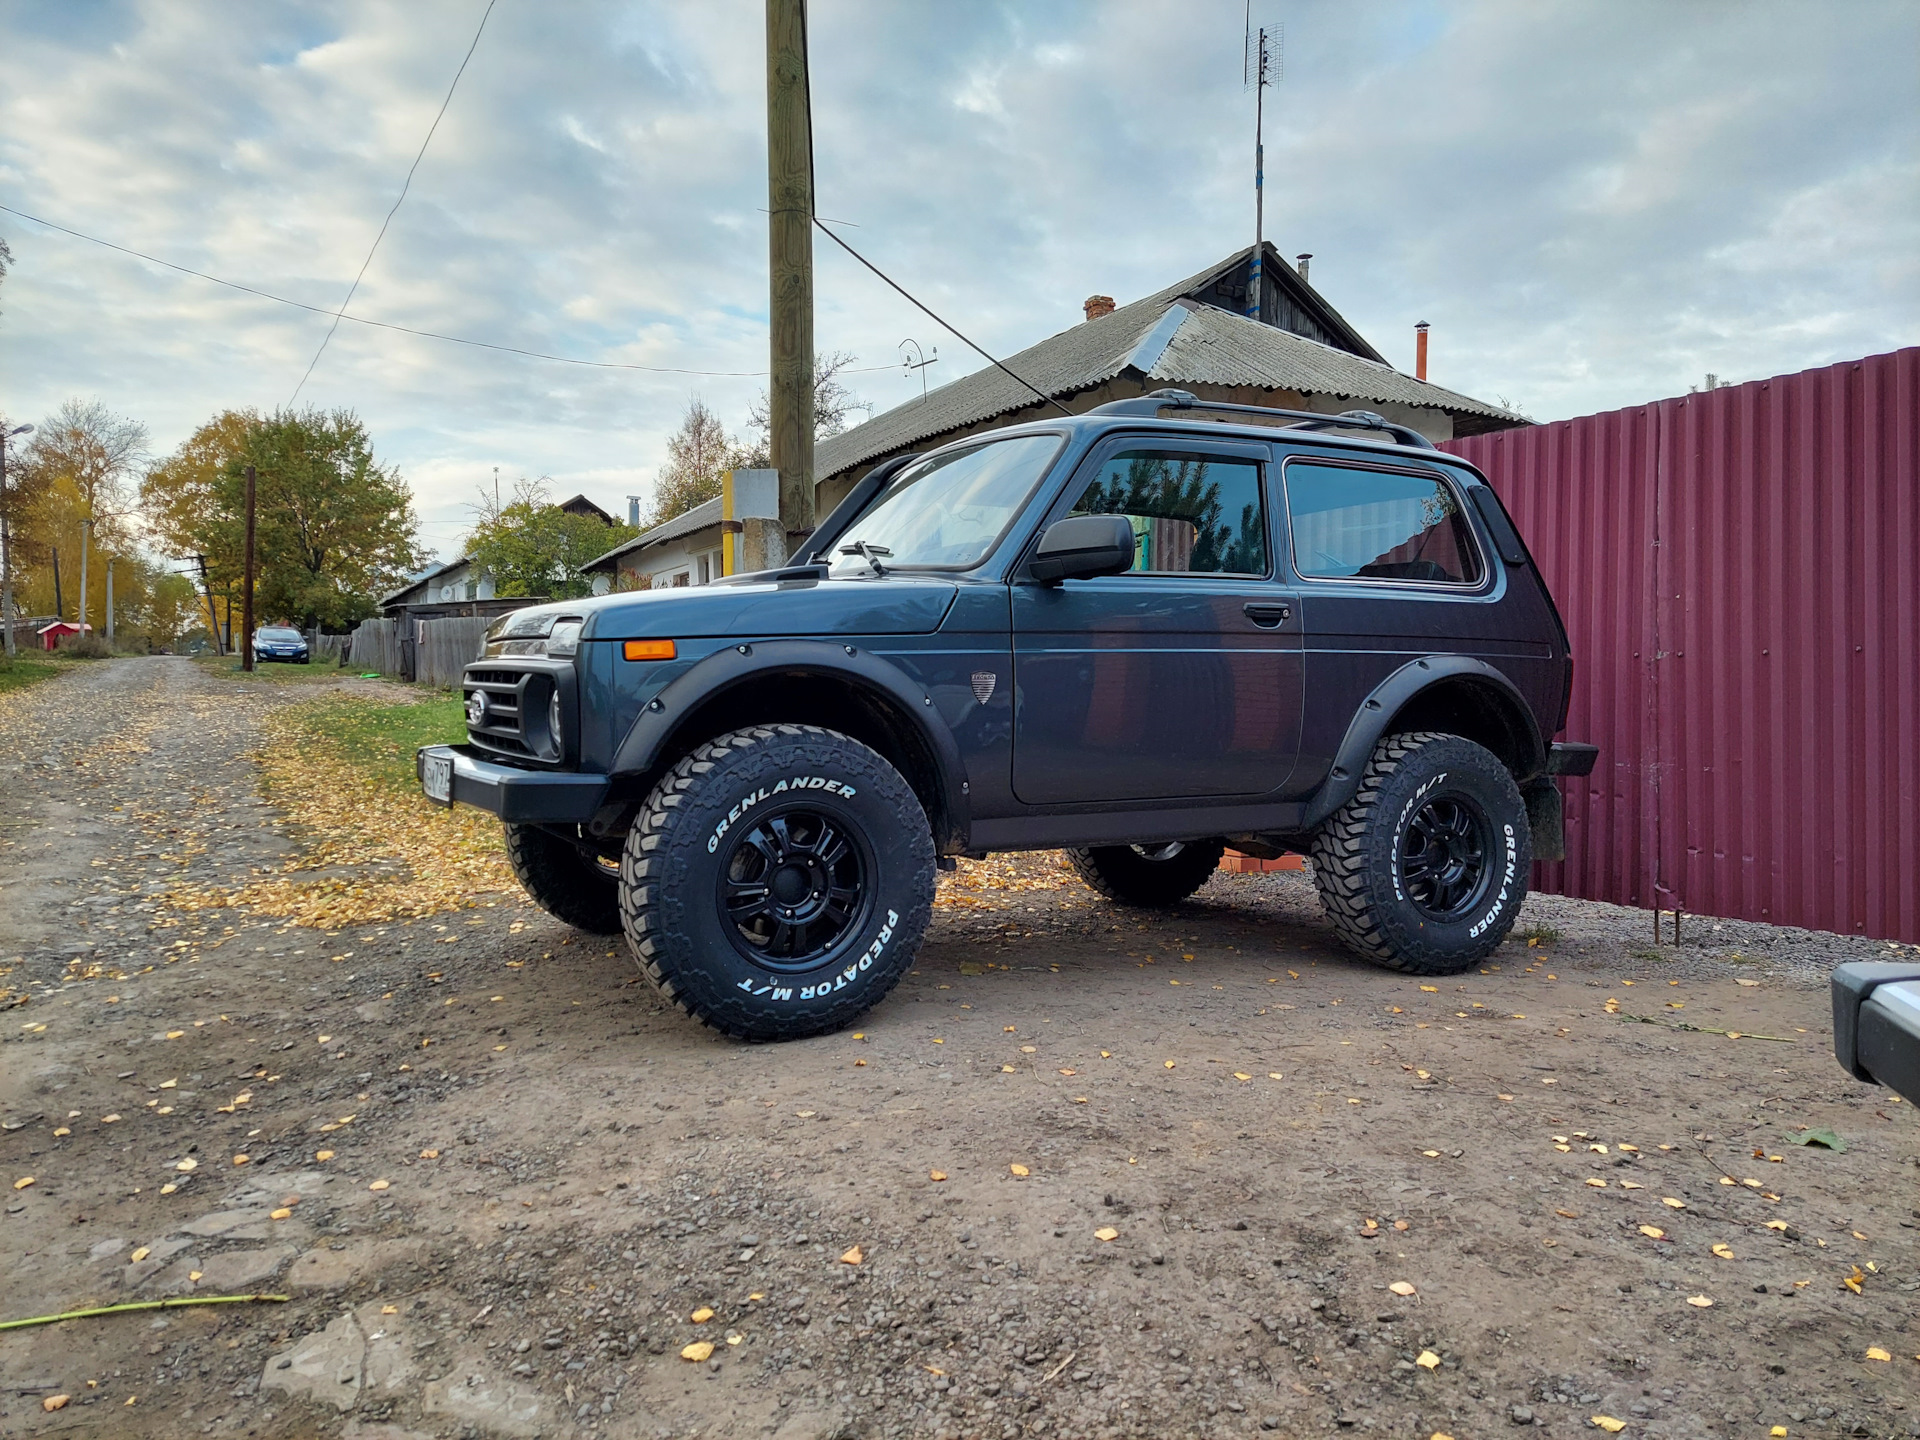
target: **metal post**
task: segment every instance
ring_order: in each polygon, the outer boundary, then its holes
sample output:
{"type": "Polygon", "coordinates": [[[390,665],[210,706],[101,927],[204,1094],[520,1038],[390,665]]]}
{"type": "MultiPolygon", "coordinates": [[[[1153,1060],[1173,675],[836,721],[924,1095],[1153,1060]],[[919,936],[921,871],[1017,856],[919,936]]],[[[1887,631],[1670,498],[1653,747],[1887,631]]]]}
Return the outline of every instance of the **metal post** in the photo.
{"type": "Polygon", "coordinates": [[[90,542],[91,517],[81,521],[82,552],[81,557],[80,590],[77,614],[78,634],[84,636],[87,629],[88,601],[88,567],[90,542]]]}
{"type": "Polygon", "coordinates": [[[245,520],[242,640],[242,666],[245,671],[252,672],[255,665],[254,630],[256,483],[256,467],[250,463],[245,470],[245,520]]]}
{"type": "Polygon", "coordinates": [[[1256,65],[1256,242],[1252,258],[1249,286],[1248,317],[1260,320],[1262,311],[1262,269],[1264,242],[1264,176],[1263,109],[1267,57],[1265,32],[1264,28],[1259,32],[1256,65]]]}
{"type": "Polygon", "coordinates": [[[209,621],[209,628],[215,643],[216,655],[224,656],[225,652],[222,642],[218,616],[210,583],[205,555],[196,555],[192,557],[196,562],[201,580],[209,621]]]}
{"type": "Polygon", "coordinates": [[[766,0],[770,280],[770,458],[779,475],[779,515],[788,555],[801,546],[815,527],[812,227],[814,206],[805,0],[766,0]]]}
{"type": "Polygon", "coordinates": [[[115,632],[113,579],[112,558],[108,556],[105,560],[105,636],[110,648],[114,640],[115,632]]]}
{"type": "Polygon", "coordinates": [[[55,620],[64,619],[64,606],[58,547],[50,547],[52,552],[52,564],[56,603],[55,610],[55,620]]]}
{"type": "Polygon", "coordinates": [[[15,614],[11,580],[10,501],[6,484],[6,443],[9,438],[33,431],[30,424],[9,431],[0,425],[0,629],[4,629],[4,651],[9,660],[17,655],[14,627],[15,614]]]}

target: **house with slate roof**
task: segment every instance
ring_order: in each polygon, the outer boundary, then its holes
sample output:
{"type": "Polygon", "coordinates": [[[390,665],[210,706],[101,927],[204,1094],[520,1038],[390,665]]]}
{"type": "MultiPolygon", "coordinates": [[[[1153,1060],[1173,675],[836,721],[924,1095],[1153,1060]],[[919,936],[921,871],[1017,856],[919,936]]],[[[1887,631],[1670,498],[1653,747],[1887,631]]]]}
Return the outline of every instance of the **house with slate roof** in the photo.
{"type": "MultiPolygon", "coordinates": [[[[1361,407],[1415,428],[1435,442],[1527,424],[1523,416],[1396,371],[1270,244],[1264,246],[1262,312],[1258,319],[1245,314],[1253,246],[1147,298],[1119,307],[1100,295],[1086,301],[1084,322],[1004,359],[1014,373],[1074,413],[1162,388],[1178,388],[1210,400],[1330,413],[1361,407]]],[[[1056,411],[1007,374],[991,365],[816,444],[817,512],[824,516],[871,466],[902,452],[925,450],[969,434],[1042,419],[1056,411]]]]}

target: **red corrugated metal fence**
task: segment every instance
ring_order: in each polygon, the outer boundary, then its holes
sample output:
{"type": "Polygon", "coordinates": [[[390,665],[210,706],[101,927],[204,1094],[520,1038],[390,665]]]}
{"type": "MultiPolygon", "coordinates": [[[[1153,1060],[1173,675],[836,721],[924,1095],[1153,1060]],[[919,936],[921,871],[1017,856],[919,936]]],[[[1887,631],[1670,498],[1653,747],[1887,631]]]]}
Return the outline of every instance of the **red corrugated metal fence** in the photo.
{"type": "Polygon", "coordinates": [[[1567,782],[1568,859],[1535,868],[1538,889],[1629,904],[1920,942],[1920,401],[1920,347],[1569,421],[1471,438],[1443,446],[1482,468],[1516,518],[1566,618],[1577,672],[1566,736],[1600,745],[1600,762],[1589,782],[1567,782]]]}

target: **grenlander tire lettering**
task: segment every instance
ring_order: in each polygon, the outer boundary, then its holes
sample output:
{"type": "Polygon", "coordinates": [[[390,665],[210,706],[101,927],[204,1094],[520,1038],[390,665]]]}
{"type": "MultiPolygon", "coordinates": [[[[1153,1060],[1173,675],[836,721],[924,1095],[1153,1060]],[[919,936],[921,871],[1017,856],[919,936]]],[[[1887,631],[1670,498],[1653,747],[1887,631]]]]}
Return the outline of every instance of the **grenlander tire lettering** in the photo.
{"type": "Polygon", "coordinates": [[[740,817],[754,806],[782,793],[805,790],[820,790],[850,798],[857,793],[856,788],[843,782],[816,776],[797,776],[790,780],[781,780],[772,787],[762,787],[733,806],[715,829],[706,846],[709,854],[716,853],[720,840],[740,817]]]}
{"type": "Polygon", "coordinates": [[[775,1001],[809,1000],[822,997],[843,989],[871,967],[881,956],[892,937],[900,918],[896,911],[889,908],[886,921],[872,943],[857,961],[849,963],[831,979],[797,988],[757,983],[751,977],[737,982],[737,988],[754,996],[775,1001]]]}
{"type": "Polygon", "coordinates": [[[1496,921],[1508,900],[1517,872],[1517,851],[1515,830],[1512,824],[1503,826],[1507,857],[1501,887],[1490,908],[1482,918],[1469,929],[1469,938],[1476,938],[1483,933],[1496,921]]]}

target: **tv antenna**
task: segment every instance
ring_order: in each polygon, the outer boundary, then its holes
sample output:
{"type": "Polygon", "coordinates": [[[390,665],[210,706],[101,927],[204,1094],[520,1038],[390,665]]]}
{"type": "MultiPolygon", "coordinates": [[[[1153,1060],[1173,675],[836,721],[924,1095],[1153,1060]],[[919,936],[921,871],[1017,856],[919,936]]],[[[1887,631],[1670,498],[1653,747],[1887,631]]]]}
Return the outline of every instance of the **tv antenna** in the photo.
{"type": "Polygon", "coordinates": [[[909,378],[918,370],[922,382],[924,399],[927,391],[926,367],[939,362],[937,346],[933,347],[932,358],[927,358],[916,340],[910,337],[899,343],[902,354],[903,374],[909,378]],[[912,347],[912,354],[908,354],[908,346],[912,347]]]}
{"type": "Polygon", "coordinates": [[[1277,25],[1255,27],[1252,18],[1253,0],[1247,0],[1243,56],[1243,90],[1252,89],[1256,96],[1255,195],[1256,203],[1256,243],[1252,253],[1246,315],[1257,320],[1261,318],[1263,294],[1264,204],[1264,162],[1263,129],[1264,91],[1283,77],[1283,28],[1277,25]]]}

